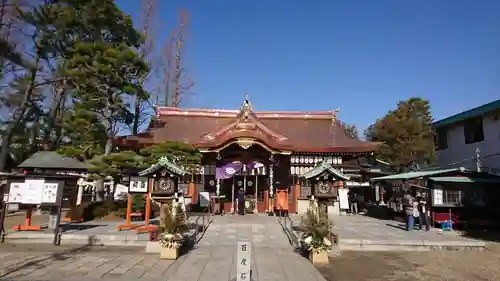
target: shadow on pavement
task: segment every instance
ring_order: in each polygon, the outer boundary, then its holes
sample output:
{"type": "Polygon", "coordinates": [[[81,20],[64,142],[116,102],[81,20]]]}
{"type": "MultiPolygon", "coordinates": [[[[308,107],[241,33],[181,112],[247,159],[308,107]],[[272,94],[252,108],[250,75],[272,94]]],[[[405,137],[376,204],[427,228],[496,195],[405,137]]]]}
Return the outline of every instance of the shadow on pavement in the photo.
{"type": "Polygon", "coordinates": [[[395,225],[397,224],[392,224],[386,223],[388,224],[384,224],[387,226],[398,229],[405,230],[406,232],[406,228],[405,224],[401,224],[395,225]]]}
{"type": "Polygon", "coordinates": [[[494,229],[475,229],[473,230],[465,230],[462,232],[462,236],[468,238],[470,238],[484,241],[495,242],[500,242],[500,230],[494,229]]]}
{"type": "Polygon", "coordinates": [[[63,232],[72,231],[81,231],[95,228],[100,227],[104,227],[108,226],[104,224],[97,225],[99,224],[78,224],[66,223],[68,224],[63,224],[61,225],[61,229],[63,232]]]}
{"type": "Polygon", "coordinates": [[[0,275],[0,279],[4,278],[4,277],[14,273],[27,267],[35,267],[35,269],[41,269],[46,267],[43,262],[51,260],[56,261],[60,261],[65,260],[71,257],[71,255],[88,252],[92,249],[92,246],[88,245],[78,247],[74,248],[62,251],[63,252],[54,253],[47,257],[46,258],[38,259],[34,257],[28,260],[21,265],[15,265],[5,268],[8,270],[4,274],[0,275]]]}

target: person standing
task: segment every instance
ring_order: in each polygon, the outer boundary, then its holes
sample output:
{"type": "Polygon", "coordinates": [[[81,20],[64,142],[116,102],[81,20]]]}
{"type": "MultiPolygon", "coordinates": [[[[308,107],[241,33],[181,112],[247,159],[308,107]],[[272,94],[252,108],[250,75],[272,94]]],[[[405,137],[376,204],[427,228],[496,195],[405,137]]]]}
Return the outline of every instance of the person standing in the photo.
{"type": "Polygon", "coordinates": [[[426,206],[426,196],[423,195],[418,198],[419,219],[419,230],[423,230],[422,229],[425,224],[425,230],[428,231],[430,227],[428,217],[428,212],[426,206]]]}
{"type": "Polygon", "coordinates": [[[413,205],[414,198],[409,191],[403,196],[403,201],[405,212],[406,222],[405,220],[406,226],[406,230],[409,231],[413,230],[414,226],[414,222],[413,205]]]}
{"type": "Polygon", "coordinates": [[[358,214],[358,200],[356,192],[352,189],[350,189],[348,193],[348,197],[350,209],[350,213],[356,215],[358,214]]]}
{"type": "Polygon", "coordinates": [[[239,192],[238,190],[237,200],[238,198],[238,214],[240,215],[244,215],[245,213],[245,192],[243,188],[240,188],[239,192]]]}

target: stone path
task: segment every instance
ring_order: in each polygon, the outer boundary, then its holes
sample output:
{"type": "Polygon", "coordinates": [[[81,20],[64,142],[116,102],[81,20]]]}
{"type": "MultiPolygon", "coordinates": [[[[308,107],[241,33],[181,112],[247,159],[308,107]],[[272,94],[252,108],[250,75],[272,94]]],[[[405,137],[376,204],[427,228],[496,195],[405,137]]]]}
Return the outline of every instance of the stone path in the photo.
{"type": "Polygon", "coordinates": [[[236,246],[237,241],[247,240],[252,242],[252,281],[297,281],[301,280],[320,281],[325,280],[308,260],[301,257],[293,251],[285,237],[275,217],[255,216],[234,217],[230,216],[216,217],[196,248],[176,261],[159,260],[157,255],[146,255],[141,252],[132,252],[128,250],[122,253],[116,250],[90,251],[85,250],[56,253],[26,251],[10,252],[0,250],[0,280],[49,280],[53,281],[72,280],[94,280],[109,281],[116,280],[125,281],[145,280],[158,281],[162,280],[175,281],[224,281],[235,280],[236,272],[236,246]]]}
{"type": "Polygon", "coordinates": [[[251,241],[254,247],[285,248],[289,248],[290,244],[284,235],[281,227],[277,222],[277,218],[273,217],[257,215],[247,215],[245,216],[225,216],[213,217],[213,221],[208,230],[203,237],[199,244],[200,247],[205,246],[232,246],[236,247],[237,241],[251,241]]]}

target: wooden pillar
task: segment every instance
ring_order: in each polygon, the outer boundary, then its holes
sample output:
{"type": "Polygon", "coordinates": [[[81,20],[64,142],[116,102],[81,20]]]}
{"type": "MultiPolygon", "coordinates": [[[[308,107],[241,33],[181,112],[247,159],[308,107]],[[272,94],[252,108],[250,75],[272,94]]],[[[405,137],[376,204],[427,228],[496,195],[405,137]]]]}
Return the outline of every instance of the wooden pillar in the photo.
{"type": "Polygon", "coordinates": [[[198,194],[195,183],[192,181],[190,181],[188,185],[188,193],[190,197],[191,195],[191,204],[194,205],[198,204],[198,194]]]}
{"type": "Polygon", "coordinates": [[[301,180],[297,179],[295,186],[293,197],[293,200],[295,208],[294,212],[297,213],[298,207],[298,199],[301,193],[301,188],[300,181],[301,180]]]}
{"type": "Polygon", "coordinates": [[[265,212],[268,213],[269,209],[269,192],[270,191],[266,190],[264,192],[264,200],[265,212]]]}

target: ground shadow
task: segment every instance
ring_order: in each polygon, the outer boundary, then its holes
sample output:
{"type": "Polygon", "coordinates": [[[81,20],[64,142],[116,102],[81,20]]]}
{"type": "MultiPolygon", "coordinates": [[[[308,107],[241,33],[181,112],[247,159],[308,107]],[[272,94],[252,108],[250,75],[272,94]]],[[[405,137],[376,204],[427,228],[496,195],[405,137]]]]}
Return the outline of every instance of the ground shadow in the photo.
{"type": "Polygon", "coordinates": [[[404,222],[404,218],[402,213],[398,212],[394,212],[393,210],[386,207],[373,207],[368,209],[366,213],[360,215],[367,217],[376,219],[381,220],[389,220],[401,222],[404,222]]]}
{"type": "Polygon", "coordinates": [[[6,271],[0,275],[0,280],[7,276],[17,272],[28,267],[34,267],[35,270],[45,268],[46,266],[43,262],[50,261],[63,261],[69,258],[73,255],[87,252],[91,250],[93,246],[89,244],[85,245],[66,250],[62,251],[63,252],[54,253],[47,257],[42,259],[36,259],[36,257],[29,259],[24,263],[20,265],[17,264],[6,268],[6,271]]]}
{"type": "Polygon", "coordinates": [[[467,230],[463,230],[462,235],[464,237],[479,240],[493,242],[500,242],[500,230],[498,229],[465,229],[467,230]]]}
{"type": "Polygon", "coordinates": [[[387,226],[398,229],[405,230],[406,232],[406,225],[404,224],[392,224],[386,223],[388,224],[384,224],[387,226]]]}
{"type": "Polygon", "coordinates": [[[103,225],[93,224],[64,224],[60,226],[62,231],[64,232],[69,231],[81,231],[95,228],[100,227],[105,227],[108,225],[102,224],[103,225]]]}

